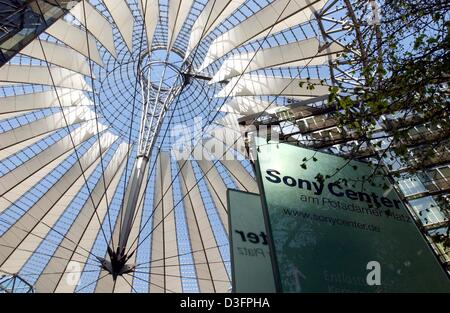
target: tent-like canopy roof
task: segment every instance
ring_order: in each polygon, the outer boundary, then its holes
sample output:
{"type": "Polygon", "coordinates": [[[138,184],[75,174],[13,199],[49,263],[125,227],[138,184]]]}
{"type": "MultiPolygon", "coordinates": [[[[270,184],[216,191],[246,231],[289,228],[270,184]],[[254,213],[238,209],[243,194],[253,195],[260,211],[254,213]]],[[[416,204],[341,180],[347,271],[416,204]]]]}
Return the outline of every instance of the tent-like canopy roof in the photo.
{"type": "MultiPolygon", "coordinates": [[[[338,41],[326,42],[317,20],[317,14],[339,16],[339,1],[311,0],[84,0],[76,3],[64,17],[56,21],[0,69],[0,271],[17,273],[38,292],[226,292],[230,287],[230,274],[226,196],[227,187],[258,193],[251,165],[242,148],[243,140],[238,118],[282,110],[284,105],[297,101],[318,99],[321,104],[332,84],[329,73],[329,64],[337,59],[345,48],[338,41]],[[121,224],[124,193],[135,161],[140,138],[145,90],[141,90],[143,69],[155,61],[171,66],[182,78],[183,84],[170,100],[153,139],[145,181],[139,192],[138,206],[130,235],[130,262],[136,265],[135,270],[114,280],[101,266],[99,259],[106,257],[108,247],[118,240],[121,224]],[[181,139],[190,144],[185,153],[175,154],[181,139]]],[[[161,75],[160,70],[153,70],[148,77],[161,75]]]]}

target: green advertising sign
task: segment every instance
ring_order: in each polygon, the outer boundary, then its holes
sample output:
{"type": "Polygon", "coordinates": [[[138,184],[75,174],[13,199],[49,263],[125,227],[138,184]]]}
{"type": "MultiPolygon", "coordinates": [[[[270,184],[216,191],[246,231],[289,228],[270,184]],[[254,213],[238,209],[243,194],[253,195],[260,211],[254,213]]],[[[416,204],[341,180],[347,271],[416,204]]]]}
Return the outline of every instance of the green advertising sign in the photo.
{"type": "Polygon", "coordinates": [[[367,164],[286,144],[271,144],[256,138],[257,152],[257,171],[270,234],[273,239],[273,260],[277,268],[276,274],[277,290],[285,292],[450,292],[450,281],[390,183],[381,173],[374,174],[374,168],[367,164]]]}
{"type": "Polygon", "coordinates": [[[275,285],[273,276],[271,259],[268,246],[268,240],[262,211],[261,202],[259,195],[235,190],[228,189],[227,194],[229,221],[230,245],[231,252],[233,292],[243,293],[264,292],[275,292],[275,285]]]}

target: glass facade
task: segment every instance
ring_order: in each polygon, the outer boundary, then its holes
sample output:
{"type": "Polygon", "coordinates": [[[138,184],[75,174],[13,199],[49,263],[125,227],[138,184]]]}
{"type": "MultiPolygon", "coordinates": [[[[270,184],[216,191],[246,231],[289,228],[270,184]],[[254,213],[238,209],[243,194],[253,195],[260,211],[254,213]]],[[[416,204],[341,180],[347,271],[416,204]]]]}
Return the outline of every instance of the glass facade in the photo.
{"type": "Polygon", "coordinates": [[[66,14],[71,7],[80,0],[55,0],[49,1],[37,0],[33,1],[19,0],[13,0],[11,1],[0,1],[0,66],[4,64],[20,51],[24,47],[37,37],[48,27],[61,17],[66,14]]]}

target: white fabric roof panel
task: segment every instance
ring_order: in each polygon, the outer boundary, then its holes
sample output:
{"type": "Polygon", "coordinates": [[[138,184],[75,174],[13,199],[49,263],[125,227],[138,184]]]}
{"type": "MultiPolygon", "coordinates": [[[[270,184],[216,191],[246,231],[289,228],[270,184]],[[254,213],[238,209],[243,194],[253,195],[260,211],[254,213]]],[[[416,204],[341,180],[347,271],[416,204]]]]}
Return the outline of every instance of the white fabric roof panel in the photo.
{"type": "MultiPolygon", "coordinates": [[[[327,60],[336,58],[341,47],[335,44],[321,48],[316,32],[315,14],[327,0],[272,0],[263,2],[239,0],[139,0],[132,2],[125,0],[83,1],[70,10],[72,14],[55,22],[38,40],[34,40],[7,64],[0,68],[0,119],[6,129],[0,136],[1,177],[0,184],[0,213],[20,214],[21,207],[10,207],[31,201],[28,211],[12,220],[10,229],[2,223],[4,234],[0,239],[0,269],[36,276],[31,281],[40,292],[179,292],[229,292],[230,279],[223,252],[228,225],[226,193],[228,183],[243,191],[259,193],[245,147],[243,133],[250,128],[238,124],[239,118],[265,111],[271,114],[284,107],[268,100],[280,96],[282,100],[305,99],[328,94],[327,60]],[[174,161],[174,137],[164,143],[157,129],[149,166],[154,172],[140,189],[135,217],[126,249],[134,252],[126,264],[138,266],[135,271],[113,279],[111,274],[102,268],[101,258],[109,259],[106,246],[116,249],[121,228],[120,204],[129,173],[128,154],[132,163],[136,157],[134,132],[129,140],[126,127],[139,131],[139,119],[130,119],[137,96],[129,96],[147,65],[160,65],[156,59],[174,66],[186,76],[177,107],[171,97],[167,104],[180,124],[199,117],[207,117],[211,124],[202,129],[201,137],[184,138],[196,144],[192,159],[174,161]],[[85,178],[74,155],[73,144],[77,147],[85,143],[78,156],[81,166],[93,187],[93,204],[86,194],[85,178]],[[66,225],[67,213],[73,213],[67,224],[67,239],[53,243],[52,227],[66,225]],[[317,73],[318,80],[305,80],[303,76],[294,79],[296,68],[310,66],[305,71],[317,73]],[[100,168],[99,142],[111,161],[100,168]],[[78,285],[73,280],[73,270],[80,271],[83,278],[78,285]],[[99,124],[101,140],[97,141],[97,108],[99,120],[115,130],[99,124]],[[109,227],[107,220],[109,204],[115,219],[109,227]],[[91,66],[98,79],[91,85],[91,66]],[[256,41],[269,36],[258,50],[256,41]],[[44,194],[38,198],[33,191],[34,187],[44,194]],[[107,238],[102,237],[100,224],[104,226],[107,238]],[[72,139],[64,130],[71,125],[72,139]],[[74,269],[71,262],[79,262],[80,268],[74,269]],[[174,210],[175,202],[179,203],[180,212],[174,210]],[[51,255],[38,255],[47,249],[51,255]],[[107,186],[102,185],[104,173],[107,186]],[[204,98],[197,96],[204,90],[204,98]],[[87,140],[92,146],[86,150],[87,140]],[[95,106],[92,97],[98,97],[95,106]],[[60,178],[52,180],[53,173],[60,178]]],[[[172,76],[164,87],[171,90],[172,76]]]]}
{"type": "Polygon", "coordinates": [[[266,111],[270,112],[278,107],[276,104],[266,101],[260,99],[255,97],[249,97],[244,96],[240,97],[234,97],[226,103],[220,107],[220,111],[223,112],[238,114],[245,116],[266,111]]]}
{"type": "Polygon", "coordinates": [[[244,73],[250,72],[265,68],[286,67],[294,67],[322,65],[328,61],[336,58],[337,53],[342,52],[342,47],[334,42],[325,49],[321,50],[321,45],[318,39],[312,38],[304,40],[274,47],[260,50],[256,52],[242,53],[230,56],[222,65],[220,69],[209,83],[214,83],[226,80],[244,73]]]}
{"type": "Polygon", "coordinates": [[[188,46],[185,57],[187,58],[203,38],[209,34],[212,30],[222,22],[234,11],[246,1],[244,0],[209,0],[205,7],[194,23],[192,28],[188,46]]]}
{"type": "Polygon", "coordinates": [[[221,160],[220,162],[224,165],[231,175],[231,177],[240,190],[259,194],[259,190],[256,181],[248,172],[239,161],[233,160],[221,160]]]}
{"type": "MultiPolygon", "coordinates": [[[[133,277],[132,275],[124,275],[122,276],[117,277],[116,281],[114,285],[113,293],[129,293],[134,292],[133,288],[132,287],[133,281],[132,283],[133,277]]],[[[134,256],[131,258],[133,259],[136,257],[134,256]]]]}
{"type": "Polygon", "coordinates": [[[227,188],[223,180],[213,162],[205,159],[200,160],[196,160],[206,178],[203,180],[206,182],[209,192],[213,200],[219,216],[223,226],[228,235],[228,222],[227,205],[226,192],[227,188]]]}
{"type": "MultiPolygon", "coordinates": [[[[102,16],[87,0],[81,1],[70,10],[70,13],[85,27],[86,27],[91,34],[116,58],[116,52],[114,44],[113,35],[113,30],[111,25],[107,19],[102,16]]],[[[96,48],[96,46],[89,46],[89,52],[96,48]]]]}
{"type": "Polygon", "coordinates": [[[210,160],[227,159],[231,160],[236,158],[234,150],[236,151],[235,147],[226,147],[222,142],[215,138],[212,138],[205,140],[196,147],[197,151],[204,153],[203,158],[210,160]]]}
{"type": "Polygon", "coordinates": [[[96,185],[91,191],[92,198],[89,197],[74,220],[62,241],[62,246],[70,249],[65,249],[61,247],[57,249],[47,264],[41,275],[35,284],[36,292],[54,292],[58,285],[68,285],[67,281],[61,280],[69,262],[73,257],[77,247],[85,247],[81,245],[83,237],[85,241],[93,242],[97,234],[101,229],[99,223],[106,214],[107,202],[112,200],[112,195],[119,184],[121,171],[118,170],[123,167],[127,149],[124,143],[119,150],[118,148],[111,160],[105,168],[104,177],[104,182],[101,176],[96,185]],[[109,197],[104,196],[109,193],[109,197]]]}
{"type": "Polygon", "coordinates": [[[236,157],[234,151],[238,152],[238,157],[243,159],[246,154],[244,138],[241,132],[231,127],[222,127],[218,126],[207,133],[213,137],[204,142],[204,146],[213,154],[216,159],[236,160],[236,157]],[[211,149],[214,149],[213,153],[211,149]]]}
{"type": "Polygon", "coordinates": [[[22,54],[37,59],[49,62],[50,63],[84,75],[89,76],[90,72],[89,63],[85,57],[76,51],[69,47],[39,39],[35,39],[19,52],[22,54]]]}
{"type": "Polygon", "coordinates": [[[12,188],[7,192],[0,197],[0,212],[4,211],[14,203],[36,185],[36,183],[43,179],[63,162],[73,151],[68,151],[45,166],[43,167],[33,174],[29,176],[19,184],[12,188]]]}
{"type": "Polygon", "coordinates": [[[0,150],[7,148],[15,144],[52,131],[60,128],[90,120],[95,118],[94,112],[93,112],[85,107],[74,107],[72,108],[65,108],[62,112],[58,112],[27,124],[21,126],[0,134],[0,150]]]}
{"type": "Polygon", "coordinates": [[[92,101],[80,90],[66,89],[58,88],[52,90],[5,97],[0,97],[0,114],[25,111],[54,107],[77,106],[75,105],[86,106],[93,105],[92,101]]]}
{"type": "Polygon", "coordinates": [[[169,0],[168,3],[169,6],[168,11],[168,42],[167,46],[169,51],[172,48],[173,44],[183,25],[189,13],[191,7],[194,1],[195,0],[169,0]]]}
{"type": "Polygon", "coordinates": [[[153,231],[151,239],[151,252],[150,254],[152,267],[149,276],[150,285],[149,286],[149,292],[182,292],[181,274],[179,265],[177,239],[175,219],[175,210],[173,210],[173,192],[171,183],[172,179],[170,164],[170,154],[167,152],[160,152],[158,156],[156,167],[156,174],[153,204],[154,208],[153,219],[153,231]]]}
{"type": "MultiPolygon", "coordinates": [[[[43,241],[43,240],[54,226],[59,218],[76,195],[85,184],[84,178],[80,177],[57,202],[44,218],[42,220],[18,246],[1,267],[1,269],[12,273],[18,273],[26,262],[27,262],[33,253],[43,241]]],[[[87,176],[91,174],[99,163],[101,159],[97,159],[85,172],[87,176]]]]}
{"type": "MultiPolygon", "coordinates": [[[[127,250],[129,250],[131,254],[134,251],[129,260],[130,264],[136,264],[136,260],[137,254],[135,250],[140,241],[136,239],[140,234],[140,231],[142,215],[144,204],[144,197],[147,185],[144,183],[141,187],[138,197],[138,209],[136,210],[128,242],[129,246],[127,250]]],[[[115,293],[129,293],[135,290],[127,283],[134,275],[128,275],[120,280],[116,281],[113,291],[115,293]]],[[[149,168],[147,168],[144,173],[144,181],[146,181],[149,173],[149,168]]]]}
{"type": "MultiPolygon", "coordinates": [[[[44,178],[52,171],[59,166],[61,162],[65,160],[69,155],[73,153],[73,149],[68,149],[67,151],[58,156],[52,161],[47,164],[43,164],[41,168],[31,169],[29,173],[26,172],[26,168],[23,169],[21,173],[14,172],[14,184],[11,185],[7,180],[2,183],[3,187],[2,197],[0,197],[0,212],[2,212],[11,205],[11,203],[16,201],[35,185],[39,181],[44,178]],[[20,181],[20,185],[16,183],[20,181]]],[[[77,140],[75,138],[74,142],[77,144],[77,140]]],[[[37,162],[36,160],[31,162],[37,162]]]]}
{"type": "Polygon", "coordinates": [[[158,0],[139,0],[138,2],[140,11],[143,18],[145,22],[145,30],[147,38],[147,46],[149,51],[151,51],[152,41],[153,43],[153,37],[159,18],[159,9],[158,0]]]}
{"type": "Polygon", "coordinates": [[[323,96],[329,94],[329,86],[324,84],[322,81],[314,79],[309,80],[303,79],[289,78],[273,77],[267,76],[245,74],[241,76],[232,78],[229,82],[217,95],[217,97],[238,96],[245,96],[268,95],[292,97],[300,97],[309,98],[323,96]],[[311,84],[314,88],[310,89],[311,84]]]}
{"type": "Polygon", "coordinates": [[[23,141],[19,143],[14,144],[6,148],[0,149],[0,160],[3,160],[29,146],[32,145],[42,139],[49,135],[49,133],[45,133],[47,134],[43,134],[35,136],[29,139],[23,141]]]}
{"type": "Polygon", "coordinates": [[[243,139],[238,132],[231,129],[225,128],[218,128],[210,133],[214,136],[203,143],[205,151],[206,149],[214,160],[218,160],[228,171],[231,175],[231,177],[239,189],[250,192],[259,193],[257,184],[255,180],[242,165],[240,160],[236,158],[243,159],[245,154],[245,147],[242,142],[240,145],[231,145],[235,142],[243,139]],[[234,153],[230,150],[232,149],[239,152],[239,154],[234,153]]]}
{"type": "Polygon", "coordinates": [[[178,165],[181,171],[180,182],[182,193],[184,197],[183,201],[185,212],[189,238],[191,245],[192,255],[195,266],[200,292],[226,292],[230,285],[229,280],[215,237],[198,188],[192,166],[189,160],[184,161],[178,161],[178,165]]]}
{"type": "MultiPolygon", "coordinates": [[[[14,186],[18,184],[26,178],[30,176],[60,156],[73,149],[75,144],[75,147],[97,134],[97,128],[94,121],[90,121],[71,132],[71,135],[68,135],[43,150],[32,158],[23,163],[11,171],[0,177],[0,195],[2,195],[8,191],[14,186]]],[[[104,127],[99,127],[100,132],[106,128],[104,127]]]]}
{"type": "Polygon", "coordinates": [[[243,117],[243,115],[234,113],[229,113],[215,120],[215,123],[219,125],[227,127],[237,131],[244,128],[240,124],[239,126],[238,119],[242,117],[243,117]]]}
{"type": "Polygon", "coordinates": [[[14,65],[6,64],[0,68],[0,81],[19,83],[44,85],[88,91],[92,90],[90,86],[86,82],[83,75],[60,67],[51,66],[50,69],[46,66],[36,66],[14,65]]]}
{"type": "MultiPolygon", "coordinates": [[[[94,293],[112,293],[114,289],[114,282],[112,277],[107,271],[102,268],[97,279],[91,282],[86,282],[85,286],[89,284],[95,284],[94,293]]],[[[119,234],[120,222],[120,218],[117,218],[113,230],[113,242],[118,242],[119,234]]],[[[107,251],[102,258],[106,259],[108,258],[107,251]]],[[[109,240],[109,246],[111,246],[112,240],[109,240]]],[[[84,286],[80,286],[80,288],[84,288],[84,286]]]]}
{"type": "Polygon", "coordinates": [[[114,289],[114,282],[112,277],[108,272],[103,269],[100,272],[99,277],[95,280],[91,282],[86,283],[86,285],[91,284],[95,284],[95,287],[94,292],[97,293],[112,293],[114,289]]]}
{"type": "MultiPolygon", "coordinates": [[[[86,250],[91,252],[98,234],[99,228],[97,219],[92,219],[87,229],[73,255],[71,261],[80,263],[80,270],[84,267],[88,256],[86,250]]],[[[73,274],[74,269],[68,267],[65,269],[64,274],[57,287],[55,292],[65,293],[74,292],[77,285],[67,283],[70,275],[73,274]]],[[[117,179],[121,177],[125,168],[125,164],[124,161],[117,171],[117,174],[108,190],[106,195],[109,201],[112,200],[115,188],[117,191],[118,185],[114,188],[117,179]]],[[[118,148],[114,158],[119,159],[121,154],[125,154],[128,148],[128,144],[122,143],[118,148]]],[[[106,210],[103,204],[106,199],[105,198],[97,211],[100,219],[105,218],[106,210]]]]}
{"type": "Polygon", "coordinates": [[[11,146],[39,135],[47,133],[60,128],[86,121],[91,120],[95,118],[94,112],[87,108],[82,106],[80,107],[72,107],[64,108],[64,110],[45,117],[32,122],[10,130],[2,133],[0,133],[0,150],[4,149],[11,146]]]}
{"type": "Polygon", "coordinates": [[[6,120],[14,118],[16,118],[27,113],[28,112],[15,112],[11,113],[0,113],[0,120],[6,120]]]}
{"type": "Polygon", "coordinates": [[[311,19],[316,11],[323,7],[327,0],[276,0],[271,3],[236,26],[227,32],[216,38],[210,46],[202,65],[200,66],[199,71],[203,70],[212,63],[234,49],[252,40],[256,40],[264,37],[270,34],[274,34],[285,29],[289,28],[307,21],[311,19]]]}
{"type": "Polygon", "coordinates": [[[126,44],[130,52],[133,50],[132,44],[132,40],[134,23],[134,18],[125,0],[103,0],[103,2],[110,13],[114,21],[126,44]]]}
{"type": "MultiPolygon", "coordinates": [[[[21,216],[13,226],[0,237],[0,263],[2,265],[14,249],[1,246],[1,244],[16,246],[39,224],[42,219],[52,208],[56,203],[76,181],[82,175],[83,171],[88,169],[100,156],[99,145],[97,141],[80,159],[80,160],[71,167],[25,214],[21,216]]],[[[116,138],[109,134],[104,134],[100,140],[101,149],[105,152],[116,138]]]]}
{"type": "Polygon", "coordinates": [[[90,34],[86,35],[86,31],[79,28],[62,19],[59,19],[46,29],[46,33],[54,37],[68,46],[72,48],[101,66],[104,66],[98,50],[94,37],[90,34]]]}
{"type": "MultiPolygon", "coordinates": [[[[115,291],[115,286],[117,282],[114,282],[111,275],[102,268],[99,274],[98,280],[95,285],[94,292],[97,293],[111,293],[115,291]]],[[[145,185],[144,183],[139,193],[138,200],[139,207],[135,215],[135,220],[133,224],[132,231],[130,234],[129,241],[130,244],[136,237],[140,227],[140,223],[136,220],[141,218],[141,214],[144,204],[142,199],[144,192],[145,185]]],[[[111,246],[112,242],[117,243],[119,242],[119,232],[121,225],[120,211],[119,216],[116,220],[113,230],[112,239],[109,240],[109,246],[111,246]]],[[[125,284],[127,284],[124,280],[120,280],[120,286],[118,287],[117,292],[122,291],[126,289],[125,284]]],[[[148,174],[148,169],[145,170],[144,177],[144,182],[148,174]]],[[[133,251],[134,248],[138,241],[137,239],[132,248],[127,250],[133,251]]],[[[106,251],[104,256],[104,259],[110,259],[106,251]]],[[[123,210],[122,205],[121,210],[123,210]]],[[[134,256],[132,260],[134,260],[134,256]]],[[[127,278],[129,279],[129,275],[127,278]]],[[[123,211],[122,212],[123,217],[123,211]]]]}

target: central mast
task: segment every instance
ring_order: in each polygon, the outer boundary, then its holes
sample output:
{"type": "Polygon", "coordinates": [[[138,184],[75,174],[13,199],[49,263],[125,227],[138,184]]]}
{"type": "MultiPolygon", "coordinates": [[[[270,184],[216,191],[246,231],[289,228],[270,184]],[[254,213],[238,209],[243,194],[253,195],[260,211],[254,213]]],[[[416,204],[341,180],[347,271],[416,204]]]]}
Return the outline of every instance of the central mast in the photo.
{"type": "Polygon", "coordinates": [[[138,75],[141,92],[141,106],[142,110],[137,148],[137,154],[125,193],[122,210],[122,218],[118,242],[114,248],[108,247],[109,261],[101,259],[103,268],[112,274],[115,280],[118,276],[133,270],[133,266],[126,264],[132,253],[128,256],[127,245],[138,205],[139,196],[145,177],[151,152],[162,124],[163,119],[170,105],[180,93],[185,84],[185,76],[182,71],[183,59],[176,52],[169,52],[164,49],[157,49],[140,57],[138,68],[138,75]]]}

